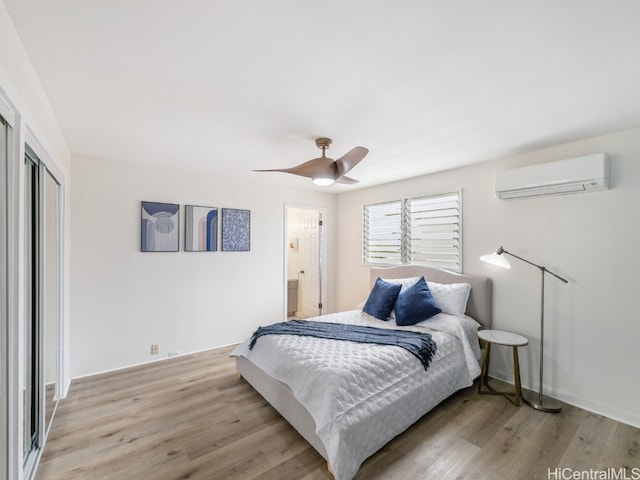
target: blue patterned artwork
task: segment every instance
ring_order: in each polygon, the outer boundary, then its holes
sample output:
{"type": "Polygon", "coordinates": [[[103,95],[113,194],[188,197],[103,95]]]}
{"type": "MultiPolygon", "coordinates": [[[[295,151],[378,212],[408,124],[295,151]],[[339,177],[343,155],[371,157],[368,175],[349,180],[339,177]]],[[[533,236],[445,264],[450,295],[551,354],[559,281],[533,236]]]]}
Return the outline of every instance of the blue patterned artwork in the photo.
{"type": "Polygon", "coordinates": [[[176,252],[179,248],[179,205],[166,203],[148,202],[142,201],[141,224],[141,252],[176,252]]]}
{"type": "Polygon", "coordinates": [[[222,251],[250,251],[250,210],[231,209],[223,208],[222,211],[222,251]]]}
{"type": "Polygon", "coordinates": [[[185,251],[217,251],[218,216],[218,208],[187,205],[185,207],[185,251]]]}

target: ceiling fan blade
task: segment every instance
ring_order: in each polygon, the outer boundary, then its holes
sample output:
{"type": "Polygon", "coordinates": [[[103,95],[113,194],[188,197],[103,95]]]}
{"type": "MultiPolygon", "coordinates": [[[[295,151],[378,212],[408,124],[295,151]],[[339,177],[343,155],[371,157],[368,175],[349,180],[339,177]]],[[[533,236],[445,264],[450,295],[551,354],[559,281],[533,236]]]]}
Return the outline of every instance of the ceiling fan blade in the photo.
{"type": "Polygon", "coordinates": [[[346,184],[354,184],[359,183],[359,181],[349,177],[343,176],[336,179],[335,183],[346,184]]]}
{"type": "Polygon", "coordinates": [[[342,184],[354,184],[359,182],[352,178],[346,177],[345,174],[359,163],[369,152],[367,148],[360,146],[354,148],[337,160],[326,157],[325,150],[331,145],[331,139],[325,137],[316,139],[316,144],[322,151],[322,157],[315,158],[293,167],[278,169],[258,169],[253,171],[260,172],[279,172],[288,173],[311,178],[315,184],[324,186],[329,185],[334,182],[342,184]]]}
{"type": "Polygon", "coordinates": [[[296,166],[288,168],[281,169],[253,170],[260,172],[283,172],[313,178],[317,176],[322,176],[335,178],[335,161],[326,157],[320,157],[308,161],[296,166]]]}
{"type": "Polygon", "coordinates": [[[367,148],[360,146],[354,148],[348,152],[343,156],[336,160],[336,167],[337,177],[342,177],[350,170],[354,167],[367,155],[369,151],[367,148]]]}

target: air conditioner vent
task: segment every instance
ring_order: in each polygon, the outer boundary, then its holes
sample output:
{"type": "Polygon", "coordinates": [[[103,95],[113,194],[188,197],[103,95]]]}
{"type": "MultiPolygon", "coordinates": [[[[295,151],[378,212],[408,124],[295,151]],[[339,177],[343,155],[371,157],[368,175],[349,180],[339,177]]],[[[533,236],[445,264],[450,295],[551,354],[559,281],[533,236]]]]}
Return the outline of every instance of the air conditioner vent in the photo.
{"type": "Polygon", "coordinates": [[[497,173],[495,186],[497,198],[505,200],[553,195],[560,195],[608,189],[609,185],[609,169],[607,156],[605,152],[519,168],[497,173]]]}

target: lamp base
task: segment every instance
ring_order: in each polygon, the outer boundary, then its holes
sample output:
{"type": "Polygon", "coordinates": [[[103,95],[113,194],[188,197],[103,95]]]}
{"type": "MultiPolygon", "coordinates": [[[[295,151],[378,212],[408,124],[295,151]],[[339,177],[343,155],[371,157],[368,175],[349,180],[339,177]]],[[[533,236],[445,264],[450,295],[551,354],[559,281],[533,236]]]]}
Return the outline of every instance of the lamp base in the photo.
{"type": "Polygon", "coordinates": [[[541,399],[539,392],[535,392],[530,390],[522,390],[522,399],[526,404],[535,409],[541,411],[553,413],[557,413],[561,411],[561,403],[557,400],[553,398],[547,396],[543,394],[541,399]]]}

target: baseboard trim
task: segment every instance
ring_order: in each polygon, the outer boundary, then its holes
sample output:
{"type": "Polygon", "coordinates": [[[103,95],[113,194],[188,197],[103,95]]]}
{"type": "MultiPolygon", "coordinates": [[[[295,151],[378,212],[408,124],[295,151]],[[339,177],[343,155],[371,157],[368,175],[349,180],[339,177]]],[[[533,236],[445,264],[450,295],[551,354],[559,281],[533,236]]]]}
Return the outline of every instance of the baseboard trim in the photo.
{"type": "Polygon", "coordinates": [[[73,380],[85,378],[119,371],[139,366],[176,359],[185,356],[196,354],[202,352],[224,348],[237,345],[237,343],[230,343],[232,344],[221,345],[214,347],[201,349],[199,350],[182,353],[169,357],[163,357],[133,364],[100,371],[76,376],[71,378],[66,389],[68,391],[70,384],[73,380]]]}
{"type": "MultiPolygon", "coordinates": [[[[634,414],[630,412],[619,411],[608,406],[588,401],[557,389],[552,388],[544,384],[544,393],[560,401],[585,410],[631,426],[636,428],[640,428],[640,416],[634,414]]],[[[492,377],[513,385],[513,372],[508,372],[499,371],[490,368],[489,375],[492,377]]],[[[522,387],[531,390],[537,390],[538,385],[532,386],[526,382],[522,382],[522,387]]]]}

